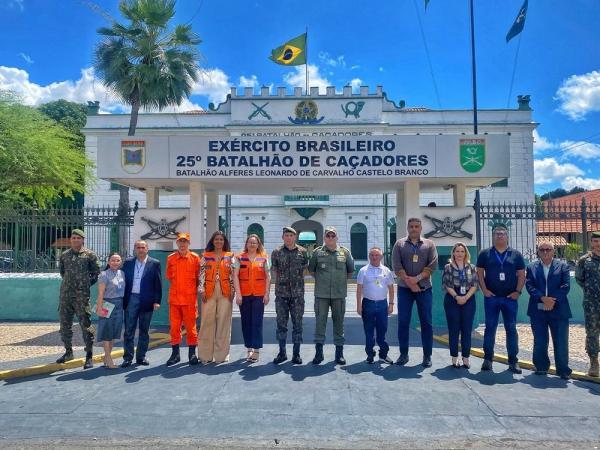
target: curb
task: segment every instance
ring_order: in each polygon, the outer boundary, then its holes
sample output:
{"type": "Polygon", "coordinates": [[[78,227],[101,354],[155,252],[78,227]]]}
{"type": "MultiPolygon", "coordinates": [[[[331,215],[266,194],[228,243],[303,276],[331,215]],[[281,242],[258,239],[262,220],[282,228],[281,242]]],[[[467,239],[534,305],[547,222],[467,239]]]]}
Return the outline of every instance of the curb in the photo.
{"type": "MultiPolygon", "coordinates": [[[[83,366],[85,362],[85,358],[77,358],[63,364],[53,363],[15,369],[11,369],[0,371],[0,380],[6,380],[14,378],[19,378],[51,373],[68,369],[78,368],[83,366]]],[[[149,349],[161,346],[170,342],[170,338],[167,333],[150,333],[150,338],[155,338],[155,340],[151,340],[149,344],[149,349]]],[[[115,358],[119,358],[123,356],[124,350],[121,349],[111,352],[111,356],[115,358]]],[[[94,362],[101,362],[104,357],[104,353],[96,355],[92,358],[94,362]]],[[[182,335],[186,333],[183,331],[182,335]]]]}
{"type": "MultiPolygon", "coordinates": [[[[596,377],[591,377],[583,372],[573,371],[570,377],[573,379],[600,384],[600,378],[596,377]]],[[[533,371],[535,371],[535,367],[532,361],[519,359],[519,365],[523,368],[533,371]]],[[[442,344],[448,346],[449,342],[447,335],[434,335],[433,339],[437,342],[442,344]]],[[[493,360],[504,364],[508,364],[508,356],[495,354],[493,360]]],[[[471,354],[482,359],[484,358],[484,351],[480,348],[471,348],[471,354]]],[[[556,375],[556,370],[554,366],[551,366],[547,373],[556,375]]]]}

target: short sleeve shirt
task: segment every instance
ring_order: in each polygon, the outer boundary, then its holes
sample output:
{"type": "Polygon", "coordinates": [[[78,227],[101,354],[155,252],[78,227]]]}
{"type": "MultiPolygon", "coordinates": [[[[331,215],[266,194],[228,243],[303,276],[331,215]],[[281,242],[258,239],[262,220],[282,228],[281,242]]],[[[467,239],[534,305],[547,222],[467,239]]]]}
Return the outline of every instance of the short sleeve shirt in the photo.
{"type": "Polygon", "coordinates": [[[98,282],[105,285],[104,298],[106,299],[121,298],[124,296],[125,288],[125,279],[124,274],[122,270],[113,271],[112,269],[108,269],[101,272],[99,276],[98,282]]]}
{"type": "Polygon", "coordinates": [[[485,274],[484,279],[486,287],[497,296],[502,297],[506,297],[516,290],[518,281],[517,274],[517,270],[524,270],[526,267],[523,257],[520,252],[509,247],[501,254],[493,247],[480,251],[477,261],[477,268],[484,268],[485,274]]]}
{"type": "Polygon", "coordinates": [[[382,264],[375,266],[369,264],[361,268],[357,276],[357,283],[363,286],[362,294],[364,298],[376,301],[386,300],[389,292],[389,286],[395,284],[394,276],[390,269],[382,264]]]}

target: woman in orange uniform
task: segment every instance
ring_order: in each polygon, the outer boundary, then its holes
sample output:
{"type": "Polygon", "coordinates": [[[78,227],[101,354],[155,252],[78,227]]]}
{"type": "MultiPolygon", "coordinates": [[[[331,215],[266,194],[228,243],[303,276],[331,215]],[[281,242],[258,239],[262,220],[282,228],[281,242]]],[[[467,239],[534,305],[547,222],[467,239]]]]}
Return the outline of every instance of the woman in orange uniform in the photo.
{"type": "Polygon", "coordinates": [[[243,252],[235,258],[233,277],[236,295],[236,301],[240,309],[242,329],[245,345],[247,349],[247,361],[256,363],[259,359],[259,352],[263,345],[263,323],[264,307],[269,301],[269,295],[270,275],[268,258],[260,239],[256,234],[252,234],[247,237],[243,252]]]}
{"type": "Polygon", "coordinates": [[[229,360],[230,341],[231,335],[233,288],[232,266],[234,254],[230,250],[230,244],[225,234],[221,231],[216,231],[211,237],[207,244],[201,260],[199,293],[202,301],[200,314],[201,318],[199,337],[198,356],[202,364],[207,364],[214,361],[218,364],[229,360]]]}
{"type": "Polygon", "coordinates": [[[200,266],[200,256],[189,250],[190,242],[190,233],[179,233],[176,242],[178,250],[167,257],[166,278],[170,281],[169,298],[169,313],[172,353],[166,364],[168,366],[174,365],[180,361],[180,352],[179,347],[182,339],[181,330],[182,322],[185,327],[187,334],[187,341],[189,353],[189,362],[191,366],[199,363],[196,354],[196,348],[198,340],[196,324],[198,300],[198,289],[200,266]]]}

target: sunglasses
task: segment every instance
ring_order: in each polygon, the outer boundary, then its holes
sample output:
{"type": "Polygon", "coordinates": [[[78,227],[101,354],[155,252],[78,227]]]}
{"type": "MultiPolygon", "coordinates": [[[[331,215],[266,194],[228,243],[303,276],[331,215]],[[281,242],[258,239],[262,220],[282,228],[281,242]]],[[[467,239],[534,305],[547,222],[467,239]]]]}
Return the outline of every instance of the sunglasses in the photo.
{"type": "Polygon", "coordinates": [[[327,238],[335,238],[336,236],[337,235],[332,233],[328,233],[324,236],[327,238]]]}
{"type": "Polygon", "coordinates": [[[539,252],[552,252],[553,250],[554,249],[546,248],[541,248],[540,247],[539,252]]]}

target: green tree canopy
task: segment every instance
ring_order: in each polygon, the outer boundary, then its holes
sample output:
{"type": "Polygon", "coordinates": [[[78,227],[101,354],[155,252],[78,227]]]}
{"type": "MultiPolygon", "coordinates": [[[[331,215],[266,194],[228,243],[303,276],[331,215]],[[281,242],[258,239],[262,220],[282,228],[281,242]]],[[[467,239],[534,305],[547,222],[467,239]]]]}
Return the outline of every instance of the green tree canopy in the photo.
{"type": "Polygon", "coordinates": [[[87,105],[72,102],[62,99],[50,102],[41,105],[37,108],[43,113],[65,128],[76,136],[76,145],[85,153],[85,138],[80,130],[85,126],[87,119],[87,105]]]}
{"type": "Polygon", "coordinates": [[[569,190],[568,191],[562,188],[558,188],[541,195],[540,199],[543,201],[551,199],[555,199],[569,195],[584,192],[587,190],[583,188],[576,186],[569,190]]]}
{"type": "Polygon", "coordinates": [[[44,206],[62,197],[73,198],[76,192],[84,192],[86,180],[92,176],[90,169],[92,164],[77,145],[77,137],[74,133],[59,125],[34,108],[22,105],[14,95],[6,92],[0,92],[0,202],[5,203],[36,203],[40,206],[44,206]]]}

